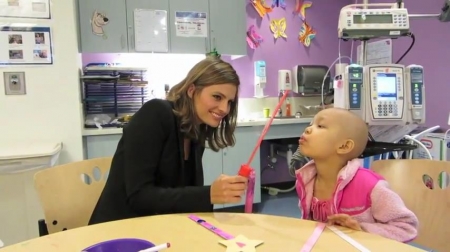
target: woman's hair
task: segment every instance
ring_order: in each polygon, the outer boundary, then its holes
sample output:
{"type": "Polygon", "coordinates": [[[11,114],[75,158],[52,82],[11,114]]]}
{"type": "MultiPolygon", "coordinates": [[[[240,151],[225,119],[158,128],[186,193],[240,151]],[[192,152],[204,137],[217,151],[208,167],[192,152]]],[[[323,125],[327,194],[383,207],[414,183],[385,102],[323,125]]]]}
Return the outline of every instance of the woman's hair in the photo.
{"type": "Polygon", "coordinates": [[[235,142],[234,135],[237,119],[238,93],[236,93],[236,99],[231,102],[229,112],[222,120],[217,128],[211,127],[205,124],[198,124],[193,98],[203,90],[203,88],[213,85],[222,84],[234,84],[239,91],[240,80],[236,72],[230,64],[217,57],[208,57],[198,63],[191,69],[186,77],[179,83],[172,87],[167,96],[167,100],[174,102],[174,112],[181,120],[181,130],[186,136],[197,140],[204,145],[207,140],[208,145],[212,150],[217,151],[228,146],[233,146],[235,142]],[[195,87],[193,97],[189,97],[188,93],[189,87],[193,84],[195,87]]]}

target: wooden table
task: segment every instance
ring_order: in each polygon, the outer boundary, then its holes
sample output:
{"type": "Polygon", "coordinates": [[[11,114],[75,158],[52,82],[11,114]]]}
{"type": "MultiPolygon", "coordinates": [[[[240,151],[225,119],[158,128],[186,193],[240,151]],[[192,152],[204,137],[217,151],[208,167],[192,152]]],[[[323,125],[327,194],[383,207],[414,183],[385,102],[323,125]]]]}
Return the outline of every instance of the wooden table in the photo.
{"type": "MultiPolygon", "coordinates": [[[[210,231],[189,219],[187,214],[176,214],[174,215],[164,215],[124,220],[84,227],[61,232],[8,246],[0,250],[0,252],[19,252],[23,251],[44,252],[79,252],[90,245],[107,240],[119,238],[139,238],[148,240],[156,244],[170,242],[172,247],[164,251],[171,252],[204,251],[213,252],[225,252],[226,248],[217,242],[222,239],[210,231]]],[[[256,252],[298,252],[314,230],[316,223],[311,221],[270,215],[229,213],[195,214],[220,229],[235,236],[242,235],[254,240],[264,240],[263,244],[257,247],[256,252]]],[[[339,228],[345,233],[370,250],[375,251],[418,252],[423,251],[412,246],[367,233],[339,228]]],[[[341,251],[352,252],[358,250],[328,229],[325,229],[312,251],[317,252],[341,251]]]]}

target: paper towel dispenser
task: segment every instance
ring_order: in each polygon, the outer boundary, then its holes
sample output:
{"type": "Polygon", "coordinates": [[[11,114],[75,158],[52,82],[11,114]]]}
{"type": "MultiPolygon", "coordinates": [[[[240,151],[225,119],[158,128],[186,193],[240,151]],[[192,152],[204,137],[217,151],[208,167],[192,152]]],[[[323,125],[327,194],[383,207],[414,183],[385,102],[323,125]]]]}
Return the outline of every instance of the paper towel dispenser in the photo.
{"type": "Polygon", "coordinates": [[[328,67],[321,65],[298,65],[293,68],[293,75],[294,85],[296,85],[296,91],[299,93],[309,95],[320,95],[322,92],[322,83],[326,75],[324,86],[324,94],[328,93],[330,89],[331,83],[330,73],[328,71],[328,67]]]}

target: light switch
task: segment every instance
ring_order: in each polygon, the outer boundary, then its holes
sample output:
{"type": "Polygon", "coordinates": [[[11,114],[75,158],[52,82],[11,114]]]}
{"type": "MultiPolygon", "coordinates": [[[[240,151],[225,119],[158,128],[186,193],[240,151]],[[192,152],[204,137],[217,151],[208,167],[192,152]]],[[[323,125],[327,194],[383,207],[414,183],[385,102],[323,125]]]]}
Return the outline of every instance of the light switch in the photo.
{"type": "Polygon", "coordinates": [[[4,72],[4,76],[5,92],[6,95],[26,95],[26,91],[25,72],[4,72]]]}

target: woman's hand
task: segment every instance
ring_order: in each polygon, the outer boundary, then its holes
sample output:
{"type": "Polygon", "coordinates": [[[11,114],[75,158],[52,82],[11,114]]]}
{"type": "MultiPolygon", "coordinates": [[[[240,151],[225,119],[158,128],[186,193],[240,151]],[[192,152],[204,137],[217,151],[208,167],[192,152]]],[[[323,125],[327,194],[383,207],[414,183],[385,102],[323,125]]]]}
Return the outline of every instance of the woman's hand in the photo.
{"type": "Polygon", "coordinates": [[[350,216],[346,214],[337,214],[329,216],[328,215],[329,224],[333,225],[336,224],[345,227],[355,230],[362,231],[361,227],[358,222],[350,216]]]}
{"type": "Polygon", "coordinates": [[[214,204],[237,203],[241,201],[241,198],[245,191],[247,186],[248,179],[244,177],[240,176],[233,176],[221,175],[212,183],[210,191],[211,203],[214,204]]]}

